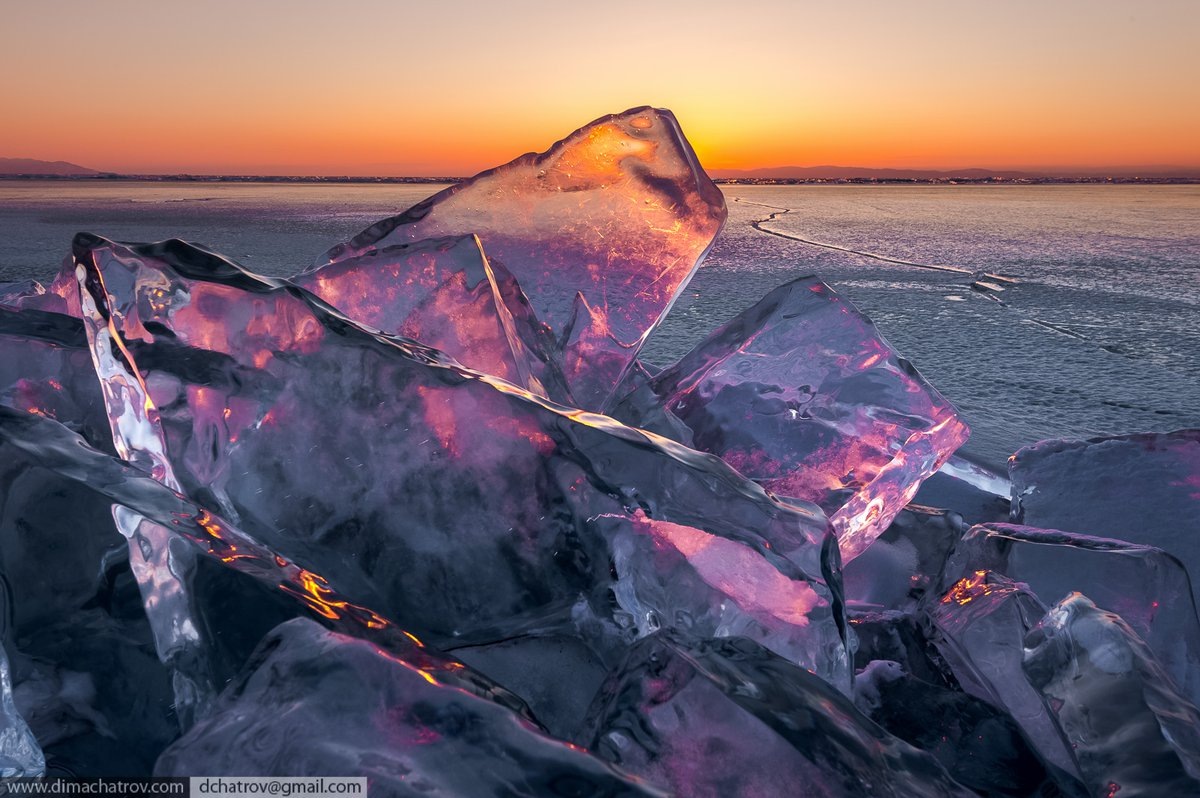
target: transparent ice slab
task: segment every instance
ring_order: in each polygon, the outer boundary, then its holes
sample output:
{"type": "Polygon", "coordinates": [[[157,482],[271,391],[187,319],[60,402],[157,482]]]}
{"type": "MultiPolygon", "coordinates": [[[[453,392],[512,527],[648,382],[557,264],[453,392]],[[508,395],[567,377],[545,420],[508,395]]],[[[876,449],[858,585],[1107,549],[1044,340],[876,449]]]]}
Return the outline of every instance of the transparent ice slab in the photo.
{"type": "MultiPolygon", "coordinates": [[[[279,555],[232,523],[124,461],[92,449],[80,437],[53,420],[0,406],[0,450],[10,456],[20,457],[113,502],[114,511],[132,513],[173,533],[167,544],[178,557],[180,543],[271,590],[273,595],[284,595],[335,631],[367,639],[374,645],[437,677],[440,681],[526,714],[526,707],[514,695],[450,659],[428,649],[423,642],[381,614],[347,599],[328,579],[279,555]]],[[[184,588],[192,592],[197,568],[180,573],[184,588]]],[[[200,630],[206,625],[198,613],[183,618],[200,630]]],[[[252,604],[263,615],[275,610],[265,601],[252,604]]],[[[197,652],[206,657],[211,653],[211,644],[197,652]]],[[[157,554],[150,550],[144,557],[151,559],[157,554]]],[[[153,541],[142,541],[142,546],[149,547],[153,541]]]]}
{"type": "Polygon", "coordinates": [[[355,321],[373,329],[419,341],[450,356],[467,367],[493,375],[538,394],[568,403],[571,399],[550,337],[534,314],[520,286],[502,266],[490,264],[476,236],[430,239],[376,249],[294,277],[293,282],[307,289],[355,321]]]}
{"type": "Polygon", "coordinates": [[[723,195],[705,174],[670,111],[643,107],[599,119],[574,132],[542,154],[529,154],[442,191],[400,215],[380,221],[319,259],[316,266],[360,256],[371,250],[427,238],[477,234],[489,258],[511,272],[527,295],[538,318],[552,329],[559,343],[570,388],[580,408],[600,411],[640,348],[692,275],[722,225],[727,212],[723,195]]]}
{"type": "Polygon", "coordinates": [[[1159,662],[1195,704],[1200,692],[1200,629],[1189,576],[1178,559],[1154,547],[1066,532],[1006,524],[989,524],[972,527],[955,549],[942,576],[946,586],[979,570],[994,571],[1025,584],[1048,606],[1074,592],[1082,592],[1102,608],[1120,616],[1150,646],[1159,662]]]}
{"type": "Polygon", "coordinates": [[[1029,526],[1113,538],[1157,547],[1179,558],[1192,576],[1200,572],[1200,430],[1191,429],[1167,433],[1148,433],[1098,438],[1082,441],[1044,441],[1018,451],[1010,460],[1013,497],[1013,520],[1029,526]]]}
{"type": "Polygon", "coordinates": [[[1084,782],[1097,795],[1143,796],[1200,795],[1200,711],[1182,695],[1145,644],[1119,616],[1100,609],[1086,597],[1075,592],[1055,605],[1026,637],[1024,667],[1033,685],[1044,695],[1075,754],[1084,782]]]}
{"type": "Polygon", "coordinates": [[[815,502],[829,513],[847,562],[861,554],[913,497],[923,480],[938,470],[969,434],[951,405],[882,339],[872,322],[815,277],[788,282],[708,336],[700,345],[615,405],[614,415],[630,424],[652,430],[718,456],[772,492],[815,502]]]}
{"type": "Polygon", "coordinates": [[[1079,772],[1071,749],[1043,697],[1028,681],[1023,670],[1023,642],[1026,635],[1045,613],[1045,608],[1037,598],[1020,584],[992,572],[979,571],[959,581],[941,598],[929,604],[928,615],[933,631],[932,640],[964,691],[1006,711],[1020,727],[1031,747],[1068,793],[1079,772]]]}

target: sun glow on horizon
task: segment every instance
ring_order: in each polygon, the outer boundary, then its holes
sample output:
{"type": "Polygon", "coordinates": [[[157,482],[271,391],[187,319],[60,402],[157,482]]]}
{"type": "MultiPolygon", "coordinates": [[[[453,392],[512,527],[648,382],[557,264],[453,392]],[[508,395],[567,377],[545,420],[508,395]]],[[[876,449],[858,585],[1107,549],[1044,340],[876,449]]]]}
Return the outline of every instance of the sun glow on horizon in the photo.
{"type": "Polygon", "coordinates": [[[673,110],[706,168],[713,171],[785,166],[1057,168],[1164,164],[1200,168],[1200,105],[1190,101],[1200,62],[1190,38],[1200,26],[1200,4],[1181,1],[1146,5],[1068,0],[1048,6],[1026,0],[994,7],[925,0],[902,7],[873,2],[848,10],[776,0],[740,4],[612,1],[602,9],[517,0],[503,6],[458,0],[437,7],[360,0],[335,13],[322,3],[269,0],[249,6],[225,0],[194,6],[119,1],[102,5],[73,1],[6,8],[11,39],[0,60],[8,80],[6,125],[0,132],[0,156],[63,160],[110,172],[456,176],[472,174],[549,144],[600,115],[648,104],[673,110]]]}

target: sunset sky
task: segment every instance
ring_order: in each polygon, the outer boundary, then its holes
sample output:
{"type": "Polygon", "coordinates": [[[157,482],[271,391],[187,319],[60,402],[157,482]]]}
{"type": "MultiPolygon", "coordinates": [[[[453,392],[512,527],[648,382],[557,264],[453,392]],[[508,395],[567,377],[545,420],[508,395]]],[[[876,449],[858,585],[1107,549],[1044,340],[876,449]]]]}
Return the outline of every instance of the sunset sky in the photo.
{"type": "Polygon", "coordinates": [[[880,167],[1041,169],[1130,165],[1200,166],[1200,3],[1078,0],[818,3],[787,0],[549,2],[458,0],[435,2],[292,0],[5,2],[0,7],[4,43],[0,50],[0,156],[64,161],[119,172],[398,175],[466,175],[540,149],[594,118],[644,103],[672,109],[709,170],[828,164],[880,167]]]}

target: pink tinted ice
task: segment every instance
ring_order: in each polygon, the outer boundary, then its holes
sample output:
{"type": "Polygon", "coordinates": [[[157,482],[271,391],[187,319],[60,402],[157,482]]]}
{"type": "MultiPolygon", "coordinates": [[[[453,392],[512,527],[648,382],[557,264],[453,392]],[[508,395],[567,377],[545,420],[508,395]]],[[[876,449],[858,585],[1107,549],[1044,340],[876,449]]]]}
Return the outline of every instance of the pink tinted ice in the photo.
{"type": "MultiPolygon", "coordinates": [[[[293,284],[256,277],[217,255],[175,240],[151,245],[123,245],[84,235],[74,245],[109,340],[103,380],[115,389],[137,392],[139,403],[111,394],[110,412],[150,456],[148,472],[165,460],[186,494],[215,509],[281,556],[319,571],[356,603],[373,607],[436,644],[511,635],[531,624],[542,629],[572,624],[580,600],[593,607],[617,635],[627,612],[612,604],[612,547],[623,532],[646,538],[642,517],[671,523],[676,538],[695,528],[686,546],[715,535],[744,545],[744,556],[784,577],[756,582],[776,591],[783,584],[805,600],[782,617],[791,657],[831,680],[849,679],[834,594],[824,575],[835,571],[826,517],[814,505],[777,501],[719,460],[593,414],[556,405],[504,381],[466,369],[440,352],[406,339],[381,336],[357,325],[293,284]]],[[[695,618],[724,603],[726,586],[712,575],[692,582],[689,596],[665,595],[660,573],[642,569],[622,583],[635,592],[626,603],[655,607],[660,617],[674,618],[679,607],[695,618]]],[[[773,596],[755,599],[779,609],[773,596]]]]}
{"type": "Polygon", "coordinates": [[[613,413],[626,422],[651,429],[718,456],[772,492],[815,502],[828,512],[840,540],[843,560],[853,559],[887,528],[897,513],[913,498],[922,481],[936,471],[967,438],[969,431],[950,404],[889,346],[868,318],[817,279],[808,276],[782,286],[717,330],[681,360],[620,401],[613,413]]]}
{"type": "Polygon", "coordinates": [[[478,234],[489,258],[512,273],[528,296],[537,315],[558,338],[571,391],[579,407],[600,410],[640,348],[694,272],[725,220],[725,198],[703,171],[671,112],[644,107],[597,119],[540,154],[528,154],[439,193],[398,216],[378,222],[354,238],[331,249],[316,266],[355,258],[373,250],[432,237],[478,234]]]}
{"type": "Polygon", "coordinates": [[[475,235],[448,238],[430,239],[372,250],[296,277],[293,282],[306,288],[358,322],[381,331],[414,339],[448,354],[462,364],[499,377],[538,394],[564,399],[561,371],[545,346],[532,353],[526,342],[540,343],[539,323],[515,279],[500,267],[490,264],[475,235]]]}

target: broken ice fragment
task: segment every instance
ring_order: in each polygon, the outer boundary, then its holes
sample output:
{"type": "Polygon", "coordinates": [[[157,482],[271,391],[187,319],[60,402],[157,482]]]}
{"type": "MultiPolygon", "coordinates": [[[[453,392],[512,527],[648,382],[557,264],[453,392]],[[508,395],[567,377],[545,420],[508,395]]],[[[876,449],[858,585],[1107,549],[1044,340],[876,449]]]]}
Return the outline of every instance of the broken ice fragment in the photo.
{"type": "Polygon", "coordinates": [[[1154,547],[1072,533],[1006,524],[991,524],[972,527],[957,546],[946,567],[943,583],[947,585],[980,569],[997,572],[1024,583],[1047,605],[1075,592],[1083,592],[1104,609],[1117,614],[1150,646],[1158,660],[1195,703],[1200,695],[1200,629],[1188,574],[1176,558],[1154,547]]]}
{"type": "Polygon", "coordinates": [[[801,784],[806,794],[826,796],[967,796],[972,794],[953,781],[932,757],[893,737],[860,714],[850,700],[817,677],[743,638],[695,641],[662,632],[637,643],[597,697],[590,714],[588,732],[580,741],[608,760],[682,796],[729,798],[792,794],[801,784]]]}
{"type": "Polygon", "coordinates": [[[6,307],[10,309],[23,309],[28,307],[33,303],[39,303],[47,292],[42,284],[34,280],[27,280],[19,282],[0,282],[0,307],[6,307]]]}
{"type": "Polygon", "coordinates": [[[538,796],[549,795],[644,796],[660,794],[575,747],[549,738],[507,709],[442,683],[439,677],[363,641],[326,631],[308,620],[294,620],[275,629],[265,638],[241,676],[222,693],[213,712],[163,754],[155,770],[158,776],[209,775],[368,776],[373,794],[402,795],[538,796]]]}
{"type": "Polygon", "coordinates": [[[1057,779],[1067,787],[1079,774],[1069,746],[1040,694],[1029,683],[1022,668],[1024,639],[1028,632],[1045,613],[1044,605],[1022,586],[1000,575],[985,571],[979,571],[956,583],[941,599],[933,603],[928,612],[934,631],[933,641],[961,686],[967,692],[1007,711],[1021,728],[1031,746],[1057,779]]]}
{"type": "Polygon", "coordinates": [[[45,769],[45,757],[25,720],[18,711],[14,703],[8,657],[0,645],[0,778],[43,776],[45,769]]]}
{"type": "Polygon", "coordinates": [[[1088,598],[1076,592],[1057,603],[1025,638],[1024,668],[1031,682],[1046,698],[1076,755],[1083,778],[1095,795],[1155,796],[1200,794],[1200,712],[1180,692],[1154,659],[1147,646],[1119,616],[1098,608],[1088,598]]]}
{"type": "Polygon", "coordinates": [[[111,451],[112,443],[104,404],[91,363],[86,336],[80,320],[57,313],[28,309],[19,311],[0,306],[0,405],[53,418],[81,433],[95,446],[111,451]]]}
{"type": "Polygon", "coordinates": [[[657,374],[646,387],[625,397],[613,411],[616,418],[670,437],[680,423],[690,431],[689,445],[717,455],[774,493],[816,502],[831,515],[847,563],[867,548],[915,494],[922,480],[938,470],[969,434],[952,406],[882,339],[872,323],[825,284],[809,276],[781,286],[716,331],[674,365],[657,374]]]}
{"type": "MultiPolygon", "coordinates": [[[[160,659],[174,670],[176,703],[183,728],[187,728],[197,715],[203,714],[216,692],[217,681],[210,658],[211,648],[206,646],[189,584],[195,553],[164,526],[122,506],[112,506],[114,526],[128,541],[130,566],[139,585],[160,659]]],[[[129,373],[127,366],[129,355],[104,302],[90,292],[88,280],[99,280],[98,293],[108,290],[99,274],[79,267],[77,271],[83,324],[108,417],[113,444],[119,456],[137,466],[173,491],[182,489],[166,452],[166,442],[159,417],[142,379],[129,373]]]]}
{"type": "Polygon", "coordinates": [[[934,756],[957,782],[984,795],[1018,798],[1047,794],[1041,791],[1048,778],[1044,768],[1025,742],[1016,724],[1000,710],[988,703],[955,689],[920,679],[908,673],[897,662],[873,661],[855,678],[855,704],[869,718],[895,736],[934,756]]]}
{"type": "Polygon", "coordinates": [[[1010,460],[1013,497],[1013,520],[1034,527],[1109,537],[1154,546],[1179,558],[1194,577],[1200,570],[1200,429],[1095,438],[1085,441],[1045,441],[1018,451],[1010,460]]]}
{"type": "Polygon", "coordinates": [[[29,280],[22,283],[0,283],[0,306],[15,310],[35,310],[72,316],[78,318],[81,313],[78,290],[75,278],[75,268],[72,258],[68,255],[54,279],[47,287],[34,280],[29,280]]]}
{"type": "Polygon", "coordinates": [[[595,120],[539,155],[529,154],[440,192],[398,216],[383,220],[327,253],[316,266],[359,256],[369,251],[425,238],[478,234],[489,259],[506,267],[525,291],[538,318],[552,328],[560,343],[571,390],[580,407],[599,411],[644,342],[690,278],[725,220],[726,208],[722,194],[703,171],[671,112],[643,107],[595,120]]]}
{"type": "Polygon", "coordinates": [[[848,605],[864,609],[913,609],[931,588],[937,591],[937,582],[946,558],[964,532],[965,524],[957,513],[910,504],[898,513],[883,534],[857,558],[843,566],[843,589],[848,605]]]}
{"type": "Polygon", "coordinates": [[[753,549],[741,543],[678,524],[647,518],[639,512],[632,521],[623,516],[601,516],[595,525],[610,542],[615,583],[612,594],[640,635],[652,634],[662,627],[679,629],[694,637],[745,637],[819,676],[843,692],[850,691],[851,670],[838,622],[809,625],[815,611],[824,601],[808,583],[784,576],[753,549]]]}
{"type": "Polygon", "coordinates": [[[608,542],[589,527],[589,519],[644,515],[742,543],[806,594],[810,660],[821,673],[845,673],[845,651],[828,643],[839,636],[834,580],[826,544],[829,526],[820,510],[804,503],[776,501],[718,460],[598,416],[553,405],[510,384],[463,368],[434,349],[365,331],[295,285],[256,278],[216,255],[176,241],[129,247],[83,235],[76,240],[76,257],[87,273],[86,286],[121,358],[101,352],[115,418],[158,418],[162,431],[144,434],[151,469],[164,455],[185,492],[213,506],[271,550],[322,573],[358,604],[375,608],[436,643],[461,645],[573,625],[570,608],[583,596],[602,609],[612,603],[608,542]],[[143,386],[147,411],[127,400],[143,386]]]}
{"type": "Polygon", "coordinates": [[[373,250],[298,276],[293,280],[357,322],[386,333],[408,337],[446,353],[464,365],[501,378],[539,394],[561,401],[569,401],[560,368],[549,351],[530,352],[528,342],[539,342],[539,323],[517,283],[502,267],[490,265],[475,235],[453,238],[431,239],[373,250]]]}

